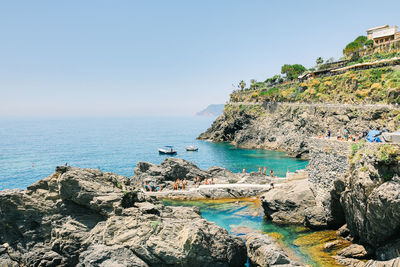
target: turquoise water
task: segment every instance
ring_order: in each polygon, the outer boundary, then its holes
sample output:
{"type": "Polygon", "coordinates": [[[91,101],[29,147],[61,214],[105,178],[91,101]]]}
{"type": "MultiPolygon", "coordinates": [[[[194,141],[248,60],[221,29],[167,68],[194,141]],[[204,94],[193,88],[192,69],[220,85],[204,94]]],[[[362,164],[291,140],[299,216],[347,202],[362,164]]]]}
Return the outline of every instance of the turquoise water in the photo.
{"type": "Polygon", "coordinates": [[[240,236],[246,234],[250,229],[257,230],[267,233],[278,233],[283,243],[292,251],[296,257],[306,264],[314,266],[320,266],[320,264],[311,259],[309,255],[301,251],[297,246],[293,244],[294,240],[305,234],[311,233],[311,231],[302,227],[277,225],[265,220],[261,205],[257,202],[245,200],[240,201],[237,205],[235,200],[228,201],[224,200],[220,201],[216,200],[202,201],[191,201],[163,200],[164,204],[176,206],[197,206],[200,208],[203,218],[216,223],[218,225],[226,229],[231,234],[240,236]]]}
{"type": "Polygon", "coordinates": [[[34,182],[51,174],[57,165],[63,165],[67,163],[74,166],[89,168],[98,168],[104,171],[109,171],[129,177],[133,175],[133,171],[138,161],[146,161],[159,164],[167,157],[158,154],[157,148],[166,145],[174,145],[178,152],[177,157],[192,161],[202,168],[207,168],[211,166],[222,166],[236,173],[244,168],[248,171],[256,171],[261,165],[273,170],[277,176],[284,176],[287,170],[292,171],[306,167],[307,162],[287,157],[282,152],[237,149],[229,144],[217,144],[205,141],[196,140],[197,136],[208,128],[214,119],[209,117],[140,117],[135,118],[104,118],[64,119],[0,119],[0,190],[7,188],[24,188],[34,182]],[[200,147],[198,152],[185,152],[185,147],[192,144],[200,147]]]}

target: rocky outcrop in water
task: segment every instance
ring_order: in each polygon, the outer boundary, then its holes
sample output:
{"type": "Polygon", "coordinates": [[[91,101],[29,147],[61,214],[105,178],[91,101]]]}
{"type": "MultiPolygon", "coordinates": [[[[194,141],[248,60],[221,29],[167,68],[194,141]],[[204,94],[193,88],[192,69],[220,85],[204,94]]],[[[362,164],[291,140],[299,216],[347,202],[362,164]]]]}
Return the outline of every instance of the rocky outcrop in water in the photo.
{"type": "MultiPolygon", "coordinates": [[[[368,256],[363,253],[361,257],[372,257],[376,261],[377,266],[382,266],[384,260],[390,262],[400,256],[400,239],[398,230],[400,229],[400,153],[400,147],[386,144],[353,143],[315,139],[310,151],[312,156],[309,166],[309,189],[308,194],[301,194],[306,191],[307,185],[296,187],[296,182],[290,182],[282,188],[278,187],[264,194],[263,205],[267,217],[277,222],[284,222],[297,223],[319,228],[336,228],[342,224],[347,223],[347,227],[341,228],[339,232],[348,239],[365,246],[368,251],[368,256]]],[[[359,258],[360,253],[346,252],[346,250],[339,256],[342,262],[350,262],[354,257],[359,258]]]]}
{"type": "Polygon", "coordinates": [[[0,266],[174,266],[191,266],[195,263],[201,266],[243,266],[246,260],[246,250],[244,242],[240,238],[230,236],[226,230],[202,218],[198,209],[194,208],[165,206],[156,200],[135,189],[128,178],[110,173],[104,173],[98,170],[82,169],[70,167],[58,167],[55,173],[41,180],[24,190],[5,190],[0,193],[0,266]]]}
{"type": "Polygon", "coordinates": [[[305,224],[306,216],[306,209],[309,207],[315,207],[316,203],[309,184],[307,180],[296,180],[291,182],[279,185],[262,195],[261,198],[262,204],[266,217],[276,223],[287,224],[305,224]]]}
{"type": "Polygon", "coordinates": [[[159,165],[146,162],[139,162],[134,170],[135,175],[132,179],[133,183],[138,187],[142,187],[145,181],[147,184],[152,183],[163,188],[163,192],[149,193],[156,196],[179,199],[202,199],[207,198],[211,199],[226,198],[240,198],[259,195],[269,189],[270,177],[256,172],[236,174],[222,167],[212,167],[206,170],[201,169],[191,162],[182,159],[170,157],[166,159],[159,165]],[[173,184],[178,178],[181,180],[186,179],[187,183],[187,189],[172,191],[173,184]],[[201,179],[202,183],[200,187],[195,186],[194,181],[197,177],[201,179]],[[206,178],[210,182],[212,177],[215,185],[204,185],[206,178]]]}
{"type": "Polygon", "coordinates": [[[309,137],[325,136],[329,128],[333,136],[343,135],[344,127],[348,129],[351,135],[360,135],[364,129],[386,128],[391,131],[395,130],[400,124],[396,118],[397,114],[393,107],[373,105],[340,105],[318,104],[286,103],[242,103],[230,102],[226,107],[223,115],[217,118],[209,129],[200,135],[198,139],[211,140],[217,142],[230,142],[235,145],[247,148],[263,148],[275,150],[282,150],[295,157],[309,158],[309,137]]]}
{"type": "Polygon", "coordinates": [[[295,266],[304,266],[297,262],[292,260],[287,254],[283,247],[278,244],[278,242],[271,237],[265,234],[257,233],[251,233],[246,236],[246,245],[249,259],[251,266],[258,266],[262,267],[273,266],[284,266],[288,267],[295,266]]]}

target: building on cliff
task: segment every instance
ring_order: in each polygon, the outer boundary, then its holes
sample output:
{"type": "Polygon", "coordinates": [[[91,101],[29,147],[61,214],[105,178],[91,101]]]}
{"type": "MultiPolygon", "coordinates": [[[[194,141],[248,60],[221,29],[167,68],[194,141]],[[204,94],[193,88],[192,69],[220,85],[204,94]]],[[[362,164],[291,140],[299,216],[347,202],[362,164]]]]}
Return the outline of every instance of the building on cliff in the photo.
{"type": "Polygon", "coordinates": [[[400,41],[400,33],[397,29],[397,26],[394,26],[384,25],[382,26],[375,27],[367,30],[367,36],[368,40],[373,40],[373,42],[374,46],[378,46],[384,44],[400,41]]]}

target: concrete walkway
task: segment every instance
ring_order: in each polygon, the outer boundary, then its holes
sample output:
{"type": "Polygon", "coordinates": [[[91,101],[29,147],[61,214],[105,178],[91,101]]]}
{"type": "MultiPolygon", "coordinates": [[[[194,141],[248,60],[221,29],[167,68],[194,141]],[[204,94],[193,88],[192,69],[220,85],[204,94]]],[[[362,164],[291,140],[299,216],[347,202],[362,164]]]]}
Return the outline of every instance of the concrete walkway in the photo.
{"type": "MultiPolygon", "coordinates": [[[[247,191],[253,193],[248,196],[254,196],[255,191],[260,193],[265,192],[271,189],[270,184],[215,184],[213,185],[202,185],[198,187],[193,187],[186,190],[166,190],[155,192],[144,192],[148,195],[158,197],[167,197],[165,198],[174,197],[188,197],[192,196],[194,198],[198,198],[198,197],[208,193],[220,191],[234,191],[238,192],[242,191],[247,191]]],[[[274,183],[275,187],[279,187],[282,185],[274,183]]]]}

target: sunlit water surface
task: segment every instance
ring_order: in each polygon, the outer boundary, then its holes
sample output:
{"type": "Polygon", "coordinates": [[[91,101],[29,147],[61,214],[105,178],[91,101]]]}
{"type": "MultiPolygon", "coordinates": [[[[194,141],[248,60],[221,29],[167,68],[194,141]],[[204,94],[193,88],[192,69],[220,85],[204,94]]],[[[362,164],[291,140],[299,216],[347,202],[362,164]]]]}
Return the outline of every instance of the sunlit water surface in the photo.
{"type": "Polygon", "coordinates": [[[134,118],[39,119],[0,119],[0,190],[7,188],[24,188],[34,182],[51,174],[57,165],[67,164],[87,168],[97,168],[130,177],[138,161],[146,161],[159,164],[167,157],[158,153],[158,148],[165,145],[174,145],[178,152],[176,156],[196,163],[200,168],[207,168],[213,166],[221,166],[235,172],[241,171],[244,167],[248,171],[256,171],[261,165],[273,170],[277,176],[284,176],[288,168],[291,171],[304,168],[308,162],[287,157],[283,152],[237,149],[229,144],[217,144],[205,141],[196,140],[197,136],[208,128],[215,118],[205,117],[138,117],[134,118]],[[184,148],[192,144],[199,147],[199,152],[187,152],[184,148]]]}

